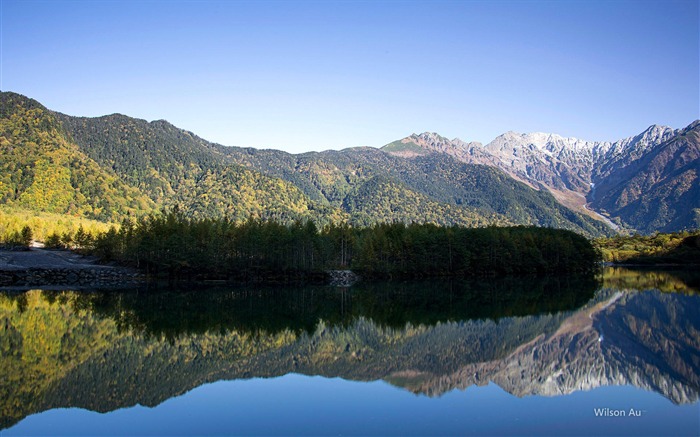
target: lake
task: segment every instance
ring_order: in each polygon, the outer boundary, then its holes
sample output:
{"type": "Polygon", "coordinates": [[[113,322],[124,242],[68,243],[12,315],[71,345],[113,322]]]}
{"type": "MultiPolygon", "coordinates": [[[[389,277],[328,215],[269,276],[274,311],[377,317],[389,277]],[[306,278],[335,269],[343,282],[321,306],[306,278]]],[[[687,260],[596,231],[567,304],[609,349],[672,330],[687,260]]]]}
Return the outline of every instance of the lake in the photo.
{"type": "Polygon", "coordinates": [[[0,436],[31,435],[636,435],[700,435],[700,282],[697,273],[637,271],[609,268],[599,278],[562,278],[360,284],[350,288],[316,287],[292,288],[224,288],[169,291],[137,290],[100,291],[10,290],[0,292],[0,436]]]}

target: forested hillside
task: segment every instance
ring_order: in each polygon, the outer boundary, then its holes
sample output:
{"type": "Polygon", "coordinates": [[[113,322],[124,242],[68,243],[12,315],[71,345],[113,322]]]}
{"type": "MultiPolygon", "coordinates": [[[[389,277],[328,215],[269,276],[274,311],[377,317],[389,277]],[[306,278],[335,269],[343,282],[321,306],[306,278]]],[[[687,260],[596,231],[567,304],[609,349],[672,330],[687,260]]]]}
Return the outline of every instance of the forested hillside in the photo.
{"type": "Polygon", "coordinates": [[[13,93],[0,93],[0,203],[13,207],[91,218],[103,221],[114,221],[131,214],[143,214],[154,210],[156,204],[137,189],[123,182],[119,175],[108,167],[102,166],[84,154],[69,138],[56,116],[35,101],[13,93]]]}
{"type": "Polygon", "coordinates": [[[650,236],[635,235],[631,236],[616,236],[609,238],[602,238],[595,240],[595,244],[600,252],[604,261],[618,263],[638,265],[693,265],[700,266],[700,231],[696,230],[692,232],[687,231],[667,234],[658,233],[650,236]]]}
{"type": "Polygon", "coordinates": [[[525,224],[569,229],[588,235],[604,235],[611,232],[604,224],[564,207],[546,190],[535,190],[513,179],[500,170],[483,165],[465,164],[446,154],[431,154],[411,159],[403,159],[372,148],[360,148],[293,155],[281,151],[246,149],[219,146],[221,151],[237,162],[269,174],[292,181],[310,197],[340,208],[349,213],[352,222],[361,225],[385,220],[413,221],[417,218],[437,223],[469,225],[500,224],[525,224]]]}
{"type": "Polygon", "coordinates": [[[327,208],[312,201],[294,185],[281,179],[267,177],[258,172],[232,163],[213,148],[211,144],[189,132],[177,128],[162,120],[149,122],[117,114],[98,118],[79,118],[58,114],[59,118],[81,150],[101,165],[110,168],[123,177],[125,181],[139,189],[161,207],[179,206],[182,210],[195,217],[227,217],[237,220],[244,220],[251,217],[290,221],[301,218],[312,218],[321,222],[344,220],[344,216],[340,211],[327,208]]]}

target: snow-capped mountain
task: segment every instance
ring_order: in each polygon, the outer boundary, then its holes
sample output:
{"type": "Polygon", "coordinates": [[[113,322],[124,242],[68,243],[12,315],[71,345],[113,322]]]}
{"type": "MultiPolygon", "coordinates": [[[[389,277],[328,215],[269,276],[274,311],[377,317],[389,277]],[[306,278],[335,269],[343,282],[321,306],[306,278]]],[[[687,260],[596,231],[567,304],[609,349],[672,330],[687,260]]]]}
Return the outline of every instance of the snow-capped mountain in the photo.
{"type": "Polygon", "coordinates": [[[675,130],[666,126],[652,125],[640,134],[613,142],[596,142],[546,133],[504,133],[485,145],[475,142],[468,143],[459,139],[450,140],[435,133],[415,134],[385,146],[382,150],[392,154],[408,158],[433,153],[446,153],[463,162],[481,164],[500,168],[513,177],[536,188],[545,187],[563,204],[575,210],[586,212],[600,219],[610,218],[627,228],[645,232],[700,227],[700,192],[698,178],[700,163],[698,156],[698,132],[700,123],[695,122],[686,128],[675,130]],[[640,207],[647,212],[640,214],[628,207],[632,199],[611,198],[608,192],[614,189],[628,196],[633,192],[642,203],[645,197],[654,198],[655,207],[640,207]],[[619,188],[626,182],[641,179],[645,181],[644,190],[619,188]],[[662,150],[664,157],[653,159],[662,150]],[[654,177],[643,177],[650,170],[654,177]],[[654,170],[648,166],[655,161],[654,170]]]}

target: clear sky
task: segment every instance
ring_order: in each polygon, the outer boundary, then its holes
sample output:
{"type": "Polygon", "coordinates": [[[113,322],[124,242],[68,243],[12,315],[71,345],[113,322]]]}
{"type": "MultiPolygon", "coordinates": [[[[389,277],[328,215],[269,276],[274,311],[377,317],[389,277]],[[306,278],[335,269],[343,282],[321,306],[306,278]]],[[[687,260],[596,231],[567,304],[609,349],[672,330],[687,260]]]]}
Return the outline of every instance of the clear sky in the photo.
{"type": "Polygon", "coordinates": [[[298,2],[288,1],[1,1],[1,90],[22,93],[55,110],[71,115],[98,116],[117,112],[148,120],[165,119],[208,140],[226,145],[274,148],[295,152],[357,146],[379,146],[415,132],[432,131],[453,138],[486,143],[505,131],[550,132],[591,140],[614,140],[637,134],[653,123],[680,128],[700,117],[700,18],[698,1],[391,1],[298,2]]]}

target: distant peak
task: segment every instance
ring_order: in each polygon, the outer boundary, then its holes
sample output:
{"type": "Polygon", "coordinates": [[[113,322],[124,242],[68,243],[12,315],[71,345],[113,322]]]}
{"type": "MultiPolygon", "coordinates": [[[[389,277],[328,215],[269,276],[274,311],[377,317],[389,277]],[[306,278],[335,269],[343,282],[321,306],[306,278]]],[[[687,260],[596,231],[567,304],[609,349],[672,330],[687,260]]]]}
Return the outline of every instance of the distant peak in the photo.
{"type": "Polygon", "coordinates": [[[158,126],[163,126],[176,128],[173,124],[168,121],[164,119],[157,119],[159,120],[154,120],[149,123],[158,126]]]}
{"type": "Polygon", "coordinates": [[[675,130],[667,126],[654,124],[650,126],[645,130],[636,136],[625,139],[618,142],[620,144],[624,147],[633,147],[637,149],[646,149],[666,140],[673,136],[676,132],[675,130]]]}
{"type": "Polygon", "coordinates": [[[524,136],[526,134],[524,134],[510,130],[498,136],[497,138],[510,138],[508,139],[516,138],[520,138],[524,136]]]}
{"type": "Polygon", "coordinates": [[[381,150],[396,155],[407,157],[420,156],[435,152],[451,154],[455,151],[472,147],[481,147],[481,143],[467,143],[458,138],[451,140],[435,132],[423,132],[419,134],[414,133],[409,136],[386,145],[381,150]]]}
{"type": "Polygon", "coordinates": [[[424,132],[416,136],[416,138],[432,141],[436,141],[449,142],[447,138],[442,136],[435,132],[424,132]]]}
{"type": "Polygon", "coordinates": [[[647,131],[660,130],[664,130],[671,129],[670,127],[663,125],[656,124],[652,124],[645,130],[647,131]]]}
{"type": "Polygon", "coordinates": [[[641,133],[644,135],[647,134],[647,135],[651,135],[655,136],[661,134],[662,134],[668,131],[673,131],[673,129],[667,126],[663,125],[654,124],[650,126],[647,129],[641,133]]]}

